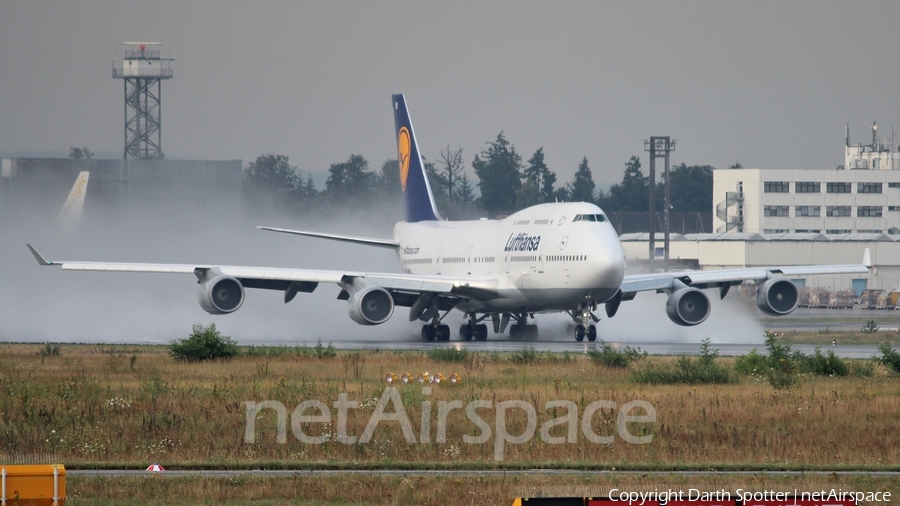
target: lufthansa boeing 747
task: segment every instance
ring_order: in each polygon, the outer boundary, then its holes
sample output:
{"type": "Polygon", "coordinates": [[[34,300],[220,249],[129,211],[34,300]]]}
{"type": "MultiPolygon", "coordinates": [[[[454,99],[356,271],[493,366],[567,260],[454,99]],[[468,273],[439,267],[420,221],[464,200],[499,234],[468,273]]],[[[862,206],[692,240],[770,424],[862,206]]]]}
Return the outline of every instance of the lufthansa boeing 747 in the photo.
{"type": "Polygon", "coordinates": [[[442,321],[454,308],[464,313],[467,321],[458,330],[462,340],[487,340],[489,319],[496,334],[508,331],[511,339],[537,338],[537,326],[530,323],[536,313],[565,312],[574,319],[574,339],[596,341],[597,308],[603,304],[607,317],[614,317],[622,301],[631,301],[639,291],[667,292],[666,314],[677,325],[694,326],[704,322],[710,313],[710,301],[702,289],[717,288],[723,298],[730,288],[750,279],[757,283],[756,305],[767,315],[786,315],[798,307],[798,288],[787,276],[864,273],[870,269],[867,249],[862,264],[752,268],[625,275],[625,255],[614,228],[601,208],[589,203],[550,203],[529,207],[500,220],[446,221],[440,217],[425,173],[404,95],[392,96],[405,220],[394,227],[392,240],[263,227],[257,228],[392,249],[396,252],[405,273],[386,273],[209,265],[114,263],[47,260],[28,245],[40,265],[61,266],[62,270],[191,274],[200,281],[199,305],[210,314],[228,314],[240,309],[247,289],[283,290],[285,304],[301,292],[313,292],[322,283],[339,285],[339,299],[346,300],[349,318],[362,325],[379,325],[389,320],[397,306],[409,308],[409,321],[423,320],[421,334],[425,341],[449,341],[451,331],[442,321]]]}

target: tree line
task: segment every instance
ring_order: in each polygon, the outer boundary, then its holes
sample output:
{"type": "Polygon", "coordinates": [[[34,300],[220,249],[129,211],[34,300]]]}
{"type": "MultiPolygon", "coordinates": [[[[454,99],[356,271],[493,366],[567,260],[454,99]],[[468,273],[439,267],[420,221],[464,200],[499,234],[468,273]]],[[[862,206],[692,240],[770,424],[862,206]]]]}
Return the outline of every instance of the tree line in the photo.
{"type": "MultiPolygon", "coordinates": [[[[514,145],[501,133],[470,161],[474,177],[470,179],[466,169],[462,148],[445,148],[435,160],[422,159],[437,205],[443,216],[454,219],[463,219],[479,216],[498,217],[539,203],[577,201],[595,203],[608,213],[634,211],[645,212],[649,210],[649,177],[643,174],[640,158],[633,156],[625,162],[622,180],[605,191],[597,189],[587,157],[582,158],[571,182],[560,184],[556,173],[546,165],[543,148],[538,148],[525,163],[514,145]]],[[[347,161],[330,165],[324,189],[317,189],[310,173],[305,175],[283,155],[264,154],[249,164],[243,175],[245,203],[250,209],[288,210],[301,211],[328,208],[364,208],[376,202],[400,200],[399,166],[396,159],[386,160],[376,171],[362,155],[353,154],[347,161]]],[[[687,165],[683,163],[671,168],[670,206],[673,211],[708,213],[712,210],[712,167],[708,165],[687,165]]],[[[664,178],[660,167],[657,174],[656,209],[663,210],[664,178]]]]}

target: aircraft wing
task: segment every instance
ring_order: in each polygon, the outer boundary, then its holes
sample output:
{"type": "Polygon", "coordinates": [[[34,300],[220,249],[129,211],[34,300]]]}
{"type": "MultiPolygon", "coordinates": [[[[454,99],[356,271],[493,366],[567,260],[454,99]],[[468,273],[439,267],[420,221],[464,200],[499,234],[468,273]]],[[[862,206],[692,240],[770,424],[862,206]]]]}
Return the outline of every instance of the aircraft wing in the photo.
{"type": "Polygon", "coordinates": [[[327,239],[344,242],[395,249],[399,248],[399,242],[392,240],[364,237],[342,235],[326,233],[286,229],[263,226],[257,226],[256,228],[263,230],[289,234],[327,239]]]}
{"type": "Polygon", "coordinates": [[[48,261],[29,244],[29,249],[41,266],[60,266],[62,270],[81,271],[147,273],[193,274],[200,279],[205,279],[207,271],[214,270],[218,274],[234,277],[246,288],[278,290],[285,292],[285,302],[289,302],[297,292],[313,292],[320,283],[334,283],[346,291],[355,279],[363,279],[370,284],[383,288],[392,293],[396,306],[410,306],[420,294],[429,293],[461,299],[490,300],[497,297],[498,280],[494,278],[466,276],[459,277],[404,274],[261,267],[239,266],[222,266],[207,264],[166,264],[87,262],[77,261],[48,261]]]}
{"type": "Polygon", "coordinates": [[[621,286],[621,290],[626,301],[633,297],[635,293],[642,291],[663,291],[675,288],[676,281],[697,288],[725,287],[739,284],[744,281],[762,281],[775,277],[818,275],[833,274],[867,274],[871,267],[868,248],[862,264],[836,265],[768,267],[736,269],[685,271],[632,275],[626,275],[621,286]]]}

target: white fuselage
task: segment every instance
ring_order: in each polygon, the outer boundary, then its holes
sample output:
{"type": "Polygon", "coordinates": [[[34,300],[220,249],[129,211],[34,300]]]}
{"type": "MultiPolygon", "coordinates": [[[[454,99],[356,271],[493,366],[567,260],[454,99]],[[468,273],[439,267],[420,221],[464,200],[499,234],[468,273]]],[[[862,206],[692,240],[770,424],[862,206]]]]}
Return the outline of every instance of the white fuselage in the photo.
{"type": "Polygon", "coordinates": [[[504,311],[535,312],[572,310],[582,303],[599,304],[611,298],[620,287],[625,271],[624,253],[615,230],[597,206],[585,203],[552,203],[530,207],[501,220],[400,222],[394,228],[394,239],[399,241],[398,256],[407,274],[482,277],[497,279],[500,297],[489,301],[463,300],[456,308],[461,310],[483,312],[504,311]],[[595,217],[603,215],[602,220],[575,219],[580,216],[595,217]]]}

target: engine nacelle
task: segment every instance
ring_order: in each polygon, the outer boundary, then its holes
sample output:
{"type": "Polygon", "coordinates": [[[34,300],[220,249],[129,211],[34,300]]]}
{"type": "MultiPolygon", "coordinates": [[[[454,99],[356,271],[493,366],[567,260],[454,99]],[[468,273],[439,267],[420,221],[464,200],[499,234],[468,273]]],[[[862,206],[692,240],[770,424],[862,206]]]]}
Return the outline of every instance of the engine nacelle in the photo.
{"type": "Polygon", "coordinates": [[[707,296],[697,288],[685,287],[677,290],[669,296],[666,305],[666,312],[671,321],[682,326],[692,326],[697,325],[706,320],[710,313],[710,302],[707,296]]]}
{"type": "Polygon", "coordinates": [[[796,285],[790,280],[784,278],[768,279],[757,288],[756,303],[760,310],[768,315],[775,316],[781,316],[786,315],[795,310],[799,302],[799,291],[796,285]]]}
{"type": "Polygon", "coordinates": [[[350,296],[348,300],[348,313],[351,319],[357,323],[363,325],[378,325],[387,321],[392,315],[394,308],[394,302],[392,297],[388,291],[383,288],[375,286],[370,286],[355,291],[350,296]]]}
{"type": "Polygon", "coordinates": [[[202,308],[209,313],[215,315],[228,314],[233,312],[240,308],[244,300],[244,289],[240,282],[235,278],[230,276],[221,275],[210,279],[201,283],[199,294],[199,303],[202,308]]]}

